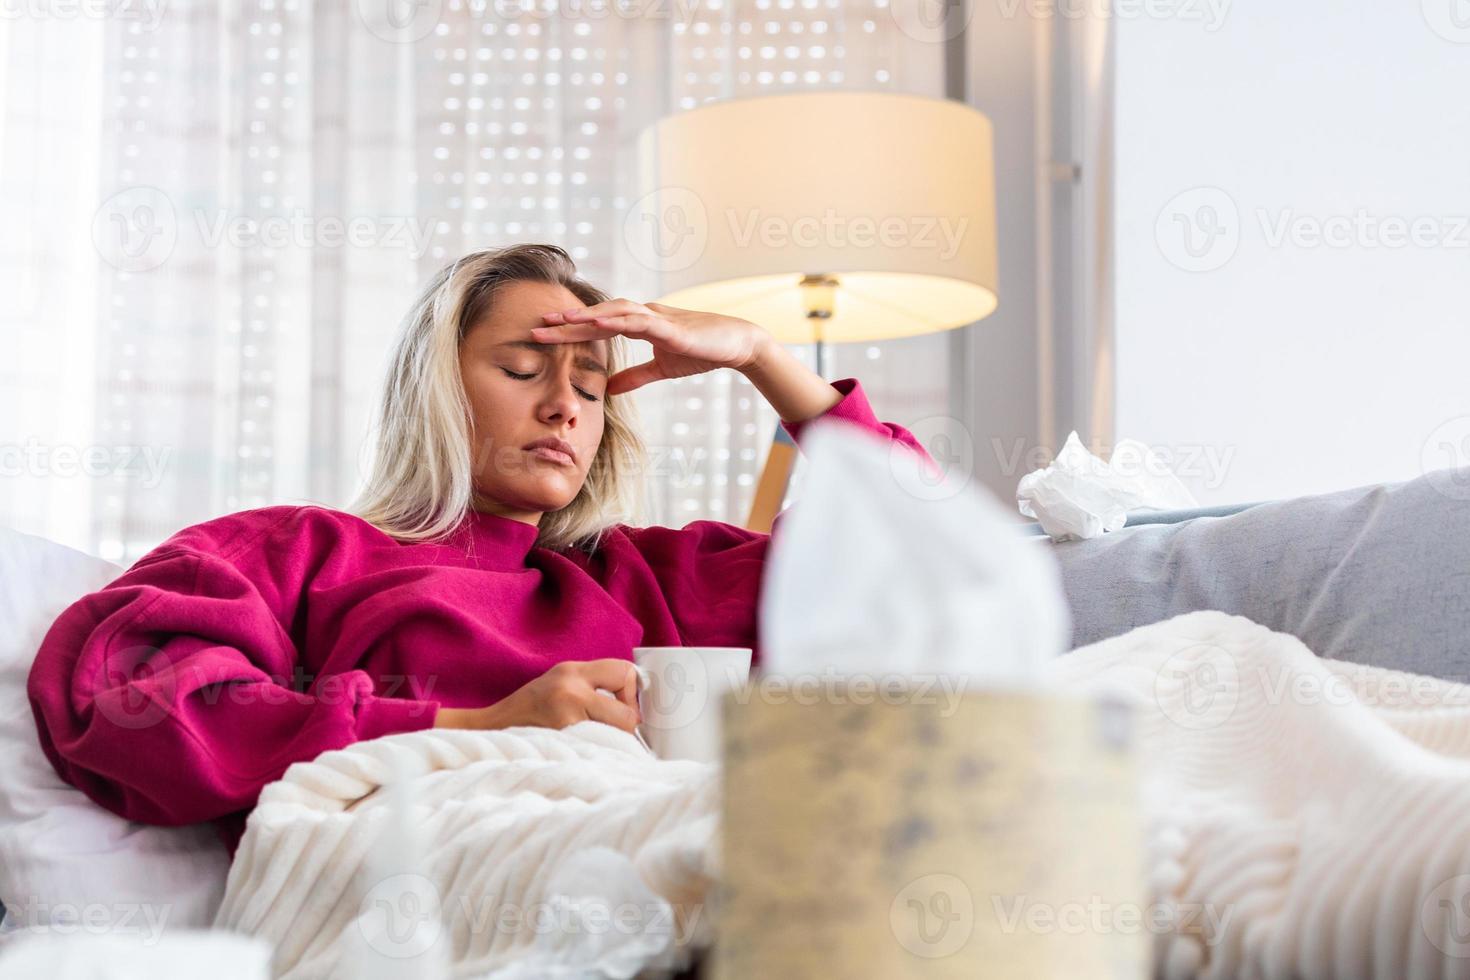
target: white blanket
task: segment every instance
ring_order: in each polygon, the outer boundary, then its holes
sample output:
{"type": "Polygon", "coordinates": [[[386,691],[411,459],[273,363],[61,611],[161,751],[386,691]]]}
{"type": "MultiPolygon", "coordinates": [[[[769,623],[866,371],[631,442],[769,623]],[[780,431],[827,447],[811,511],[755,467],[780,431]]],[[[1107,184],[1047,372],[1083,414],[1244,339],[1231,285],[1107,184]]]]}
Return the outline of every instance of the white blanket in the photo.
{"type": "MultiPolygon", "coordinates": [[[[1317,658],[1294,639],[1219,613],[1195,613],[1078,651],[1057,662],[1052,679],[1067,692],[1110,690],[1135,704],[1142,753],[1159,972],[1163,977],[1470,977],[1470,688],[1317,658]]],[[[432,731],[374,739],[293,767],[261,796],[231,870],[217,926],[262,935],[277,946],[275,973],[288,978],[391,975],[411,957],[420,977],[435,956],[458,977],[575,975],[594,963],[610,976],[631,976],[642,964],[675,965],[712,938],[704,903],[716,874],[717,777],[711,766],[652,760],[630,736],[585,722],[559,733],[531,728],[487,733],[432,731]],[[410,798],[412,833],[382,838],[395,812],[380,789],[390,782],[410,798]]]]}
{"type": "Polygon", "coordinates": [[[1470,730],[1470,688],[1414,675],[1319,659],[1299,641],[1239,618],[1207,611],[1178,617],[1078,651],[1057,661],[1051,676],[1065,690],[1117,690],[1135,704],[1145,776],[1144,799],[1157,921],[1172,926],[1156,936],[1156,974],[1168,978],[1429,978],[1470,976],[1470,730]]]}
{"type": "Polygon", "coordinates": [[[529,727],[493,732],[433,730],[374,739],[297,765],[263,791],[234,859],[215,926],[262,936],[276,946],[273,975],[286,978],[463,977],[569,977],[594,964],[611,976],[632,976],[642,965],[683,966],[691,950],[708,945],[712,929],[703,904],[716,872],[711,862],[717,815],[716,768],[707,764],[655,760],[633,737],[606,725],[586,721],[559,732],[529,727]],[[396,826],[391,792],[406,790],[409,827],[396,826]]]}

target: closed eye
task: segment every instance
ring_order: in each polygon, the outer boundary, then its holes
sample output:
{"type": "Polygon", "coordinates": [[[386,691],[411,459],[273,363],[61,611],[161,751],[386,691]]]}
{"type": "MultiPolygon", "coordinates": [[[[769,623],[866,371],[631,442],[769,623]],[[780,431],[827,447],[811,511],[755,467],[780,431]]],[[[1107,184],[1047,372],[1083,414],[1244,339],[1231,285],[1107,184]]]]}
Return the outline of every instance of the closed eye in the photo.
{"type": "MultiPolygon", "coordinates": [[[[500,369],[509,377],[516,380],[529,380],[534,378],[535,374],[526,374],[515,372],[504,368],[500,369]]],[[[581,398],[590,402],[596,402],[600,400],[597,396],[574,385],[573,387],[581,398]]]]}

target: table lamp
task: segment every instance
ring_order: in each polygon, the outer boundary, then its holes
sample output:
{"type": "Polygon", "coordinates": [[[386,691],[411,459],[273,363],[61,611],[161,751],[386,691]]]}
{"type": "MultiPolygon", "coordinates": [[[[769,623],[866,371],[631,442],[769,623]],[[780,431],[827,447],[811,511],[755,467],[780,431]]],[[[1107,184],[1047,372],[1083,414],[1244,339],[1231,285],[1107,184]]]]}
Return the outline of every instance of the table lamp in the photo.
{"type": "MultiPolygon", "coordinates": [[[[761,325],[785,344],[815,344],[815,369],[825,377],[825,344],[886,340],[952,329],[986,317],[998,306],[992,127],[985,115],[957,101],[887,93],[830,91],[786,94],[714,103],[659,120],[639,135],[639,204],[630,212],[625,232],[630,242],[651,232],[656,245],[639,258],[658,278],[659,303],[741,317],[761,325]]],[[[795,447],[780,425],[757,487],[746,527],[768,532],[784,499],[795,458],[795,447]]]]}

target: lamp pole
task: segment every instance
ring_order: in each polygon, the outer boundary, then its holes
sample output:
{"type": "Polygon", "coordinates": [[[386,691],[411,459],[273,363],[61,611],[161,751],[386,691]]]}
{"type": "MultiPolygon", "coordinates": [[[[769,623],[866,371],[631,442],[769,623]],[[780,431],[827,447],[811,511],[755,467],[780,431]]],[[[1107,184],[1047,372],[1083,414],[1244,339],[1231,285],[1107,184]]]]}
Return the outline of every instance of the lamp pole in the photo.
{"type": "MultiPolygon", "coordinates": [[[[746,525],[748,529],[768,533],[784,501],[797,458],[796,447],[778,418],[769,453],[758,482],[746,525]]],[[[826,326],[835,313],[838,278],[830,274],[805,274],[798,284],[806,319],[811,328],[814,372],[827,381],[827,356],[826,326]]]]}

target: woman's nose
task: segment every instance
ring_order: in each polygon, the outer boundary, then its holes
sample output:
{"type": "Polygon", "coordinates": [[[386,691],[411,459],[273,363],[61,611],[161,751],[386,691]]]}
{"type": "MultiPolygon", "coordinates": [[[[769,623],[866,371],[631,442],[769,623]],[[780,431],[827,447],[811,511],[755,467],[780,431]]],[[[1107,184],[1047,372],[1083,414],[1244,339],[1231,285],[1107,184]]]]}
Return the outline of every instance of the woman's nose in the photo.
{"type": "Polygon", "coordinates": [[[538,415],[543,423],[560,422],[573,427],[579,416],[580,409],[579,400],[569,377],[559,377],[553,376],[549,382],[549,388],[541,401],[538,415]]]}

